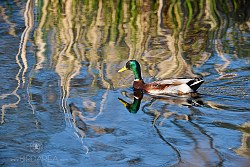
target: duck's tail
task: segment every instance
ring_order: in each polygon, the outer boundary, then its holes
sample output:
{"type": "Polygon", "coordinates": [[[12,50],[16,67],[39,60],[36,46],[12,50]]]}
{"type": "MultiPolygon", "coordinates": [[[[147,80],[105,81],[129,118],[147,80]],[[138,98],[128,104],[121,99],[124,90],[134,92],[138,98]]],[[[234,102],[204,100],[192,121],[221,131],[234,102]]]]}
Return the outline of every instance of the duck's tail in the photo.
{"type": "Polygon", "coordinates": [[[196,91],[204,81],[202,78],[195,78],[186,83],[193,91],[196,91]]]}

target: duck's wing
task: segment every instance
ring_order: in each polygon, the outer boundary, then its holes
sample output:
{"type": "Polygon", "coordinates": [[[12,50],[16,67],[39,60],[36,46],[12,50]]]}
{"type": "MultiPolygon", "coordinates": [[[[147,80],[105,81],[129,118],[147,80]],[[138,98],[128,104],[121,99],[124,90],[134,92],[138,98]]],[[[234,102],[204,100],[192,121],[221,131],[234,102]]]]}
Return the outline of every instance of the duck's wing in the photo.
{"type": "Polygon", "coordinates": [[[182,79],[169,79],[160,81],[156,81],[151,84],[154,85],[161,85],[176,86],[183,85],[183,84],[187,85],[194,91],[196,91],[204,81],[202,78],[198,78],[188,79],[182,78],[184,79],[180,78],[182,79]]]}
{"type": "Polygon", "coordinates": [[[169,79],[152,82],[155,84],[162,85],[160,84],[166,85],[164,84],[169,85],[177,85],[186,84],[192,80],[194,79],[186,79],[182,78],[184,79],[169,79]]]}

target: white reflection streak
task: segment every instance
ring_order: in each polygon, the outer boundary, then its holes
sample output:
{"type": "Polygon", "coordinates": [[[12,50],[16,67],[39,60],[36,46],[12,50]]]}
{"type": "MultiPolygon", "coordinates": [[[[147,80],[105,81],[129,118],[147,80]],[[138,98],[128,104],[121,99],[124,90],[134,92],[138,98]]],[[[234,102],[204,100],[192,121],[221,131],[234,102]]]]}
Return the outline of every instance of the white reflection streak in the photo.
{"type": "MultiPolygon", "coordinates": [[[[30,30],[32,28],[28,27],[29,25],[28,23],[27,25],[27,21],[28,15],[27,14],[29,10],[30,2],[32,0],[28,0],[26,6],[24,15],[25,23],[26,27],[21,36],[21,40],[20,40],[18,52],[16,55],[16,64],[18,64],[19,68],[18,72],[15,78],[17,81],[17,86],[14,91],[9,94],[4,94],[0,96],[0,99],[3,99],[11,95],[13,95],[17,97],[19,99],[14,103],[4,104],[2,107],[2,111],[1,124],[5,123],[4,122],[4,117],[6,108],[16,108],[19,103],[21,99],[17,92],[19,89],[20,85],[20,81],[19,76],[23,68],[19,60],[19,56],[22,50],[21,58],[22,56],[22,61],[24,65],[23,75],[22,75],[24,78],[24,75],[27,69],[28,65],[27,66],[27,61],[25,55],[25,53],[27,52],[22,52],[25,51],[23,48],[24,46],[26,50],[26,47],[25,46],[27,42],[28,36],[26,36],[27,30],[29,30],[28,33],[30,30]]],[[[23,79],[23,83],[25,83],[24,81],[23,79]]],[[[33,11],[31,10],[30,10],[31,12],[33,11]]]]}
{"type": "Polygon", "coordinates": [[[29,34],[33,26],[33,15],[32,11],[33,13],[33,8],[31,7],[32,3],[31,5],[31,0],[28,0],[26,6],[24,14],[25,25],[26,27],[22,35],[22,37],[21,41],[22,45],[21,50],[22,48],[21,56],[24,67],[22,75],[22,81],[24,85],[25,83],[25,73],[27,72],[28,66],[27,60],[26,57],[26,48],[27,42],[29,38],[29,34]]]}
{"type": "MultiPolygon", "coordinates": [[[[43,2],[44,4],[42,8],[42,11],[40,20],[37,28],[36,29],[36,34],[35,34],[37,41],[36,39],[38,50],[36,54],[36,60],[37,62],[35,66],[35,70],[38,70],[43,68],[43,63],[45,60],[44,54],[45,50],[46,43],[43,41],[43,37],[44,35],[42,29],[45,23],[46,23],[47,13],[48,1],[46,0],[43,2]]],[[[38,4],[38,2],[36,2],[36,7],[38,4]]]]}
{"type": "MultiPolygon", "coordinates": [[[[25,74],[28,68],[28,65],[26,57],[26,48],[27,42],[29,38],[29,34],[33,26],[33,7],[31,5],[32,2],[29,0],[26,5],[25,11],[24,14],[25,25],[26,27],[24,31],[25,32],[23,40],[23,44],[21,57],[24,65],[24,69],[22,75],[22,79],[24,85],[25,83],[25,74]]],[[[30,83],[28,83],[27,88],[27,90],[28,102],[31,107],[33,115],[35,112],[35,110],[32,104],[31,103],[29,92],[30,83]]]]}
{"type": "Polygon", "coordinates": [[[68,118],[69,125],[72,127],[72,124],[70,120],[70,115],[67,108],[67,104],[68,96],[69,88],[68,83],[65,87],[67,88],[65,89],[64,90],[64,85],[61,90],[62,90],[61,95],[61,100],[62,108],[64,112],[65,115],[66,113],[67,117],[65,117],[65,119],[66,123],[68,118]]]}
{"type": "MultiPolygon", "coordinates": [[[[74,133],[81,141],[81,143],[83,147],[86,151],[85,154],[88,154],[89,150],[89,148],[85,145],[83,143],[83,139],[85,136],[84,137],[80,137],[75,131],[74,133]]],[[[78,132],[79,132],[79,131],[78,130],[78,132]]]]}
{"type": "Polygon", "coordinates": [[[4,117],[6,108],[16,108],[18,103],[19,103],[21,99],[19,95],[18,96],[17,92],[20,86],[20,82],[19,75],[22,69],[22,67],[18,59],[18,55],[16,55],[16,62],[19,66],[20,68],[16,76],[17,83],[17,87],[16,88],[13,92],[9,94],[5,94],[0,97],[2,99],[7,97],[8,96],[13,95],[17,97],[18,99],[15,103],[5,104],[2,106],[2,113],[1,124],[5,123],[4,122],[4,117]]]}

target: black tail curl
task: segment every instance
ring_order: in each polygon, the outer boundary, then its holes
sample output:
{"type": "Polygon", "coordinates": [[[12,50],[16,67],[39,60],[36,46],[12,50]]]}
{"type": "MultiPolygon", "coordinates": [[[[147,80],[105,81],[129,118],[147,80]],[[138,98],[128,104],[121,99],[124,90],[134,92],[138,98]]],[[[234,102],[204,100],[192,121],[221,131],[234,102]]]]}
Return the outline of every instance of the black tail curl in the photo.
{"type": "Polygon", "coordinates": [[[195,91],[200,87],[203,82],[204,84],[204,80],[201,78],[195,78],[186,83],[193,91],[195,91]]]}

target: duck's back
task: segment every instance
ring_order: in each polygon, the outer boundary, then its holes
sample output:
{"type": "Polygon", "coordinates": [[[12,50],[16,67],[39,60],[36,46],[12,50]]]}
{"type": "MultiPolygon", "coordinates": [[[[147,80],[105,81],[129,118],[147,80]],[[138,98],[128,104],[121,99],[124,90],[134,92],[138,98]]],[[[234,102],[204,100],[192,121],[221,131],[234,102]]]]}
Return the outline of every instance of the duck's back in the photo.
{"type": "Polygon", "coordinates": [[[145,87],[145,91],[152,95],[163,94],[172,94],[170,93],[177,94],[185,94],[195,92],[200,86],[204,81],[203,79],[199,78],[196,78],[192,79],[171,79],[159,81],[156,81],[146,85],[145,87]]]}

